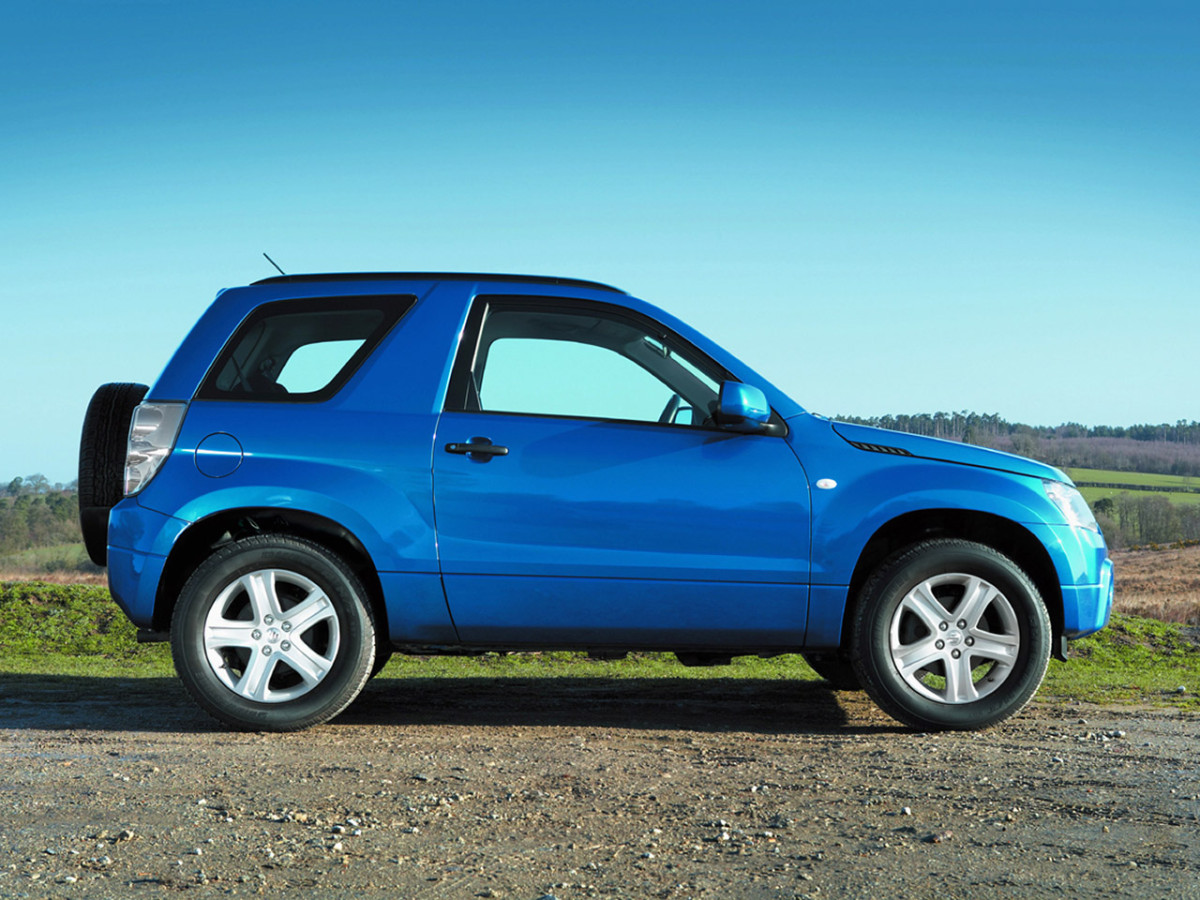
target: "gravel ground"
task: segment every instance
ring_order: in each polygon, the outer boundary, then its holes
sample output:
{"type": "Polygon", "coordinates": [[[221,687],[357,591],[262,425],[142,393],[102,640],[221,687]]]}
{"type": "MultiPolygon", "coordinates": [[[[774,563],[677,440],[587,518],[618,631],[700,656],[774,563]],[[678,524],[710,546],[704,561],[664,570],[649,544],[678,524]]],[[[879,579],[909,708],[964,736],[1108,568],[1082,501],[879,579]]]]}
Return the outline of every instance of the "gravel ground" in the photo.
{"type": "Polygon", "coordinates": [[[1084,706],[1037,701],[1016,720],[982,734],[918,734],[897,727],[860,694],[831,692],[816,684],[769,681],[556,679],[380,679],[336,722],[297,735],[239,734],[220,730],[192,705],[175,680],[58,678],[0,681],[0,897],[282,896],[439,898],[728,897],[732,898],[991,896],[1187,897],[1200,895],[1200,718],[1171,710],[1084,706]]]}

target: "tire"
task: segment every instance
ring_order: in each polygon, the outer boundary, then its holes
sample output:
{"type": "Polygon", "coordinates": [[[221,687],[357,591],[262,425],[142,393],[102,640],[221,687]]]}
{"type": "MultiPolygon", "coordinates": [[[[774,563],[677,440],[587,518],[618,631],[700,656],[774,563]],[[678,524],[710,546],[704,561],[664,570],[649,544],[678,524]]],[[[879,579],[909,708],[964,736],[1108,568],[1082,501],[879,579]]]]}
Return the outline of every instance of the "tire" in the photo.
{"type": "Polygon", "coordinates": [[[171,645],[176,671],[193,698],[214,718],[238,730],[289,731],[302,729],[333,719],[356,698],[371,674],[375,656],[375,626],[366,593],[349,566],[325,548],[310,541],[285,535],[256,535],[227,544],[198,567],[184,587],[172,618],[171,645]]]}
{"type": "Polygon", "coordinates": [[[832,689],[842,691],[852,691],[861,690],[862,686],[855,669],[850,660],[839,653],[835,651],[828,653],[806,653],[802,654],[805,661],[816,673],[827,681],[832,689]]]}
{"type": "Polygon", "coordinates": [[[124,497],[124,471],[130,423],[134,410],[148,392],[147,385],[128,383],[109,383],[101,386],[94,394],[86,411],[80,441],[78,488],[81,528],[89,557],[99,566],[105,566],[107,561],[107,536],[109,511],[124,497]]]}
{"type": "Polygon", "coordinates": [[[883,710],[900,721],[922,730],[968,730],[986,728],[1014,715],[1028,703],[1042,682],[1048,664],[1053,632],[1044,603],[1029,577],[1011,560],[988,546],[959,540],[935,540],[919,544],[885,564],[864,585],[853,623],[852,662],[864,688],[883,710]]]}

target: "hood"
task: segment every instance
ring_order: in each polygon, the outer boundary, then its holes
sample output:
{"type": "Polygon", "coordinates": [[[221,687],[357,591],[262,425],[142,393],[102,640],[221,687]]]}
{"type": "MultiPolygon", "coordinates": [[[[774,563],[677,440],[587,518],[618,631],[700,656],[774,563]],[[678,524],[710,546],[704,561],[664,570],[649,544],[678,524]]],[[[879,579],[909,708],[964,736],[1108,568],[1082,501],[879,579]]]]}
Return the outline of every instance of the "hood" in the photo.
{"type": "Polygon", "coordinates": [[[1070,479],[1059,469],[1021,456],[947,440],[840,422],[830,422],[834,432],[851,444],[861,444],[871,448],[880,448],[879,452],[888,452],[888,449],[903,451],[904,455],[950,463],[994,469],[1032,477],[1070,483],[1070,479]]]}

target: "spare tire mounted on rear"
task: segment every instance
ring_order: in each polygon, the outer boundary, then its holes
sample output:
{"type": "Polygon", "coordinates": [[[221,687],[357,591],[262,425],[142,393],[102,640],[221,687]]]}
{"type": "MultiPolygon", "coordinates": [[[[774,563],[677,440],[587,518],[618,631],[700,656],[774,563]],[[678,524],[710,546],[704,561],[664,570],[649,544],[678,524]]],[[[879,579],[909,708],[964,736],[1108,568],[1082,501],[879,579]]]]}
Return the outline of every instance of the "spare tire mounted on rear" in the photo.
{"type": "Polygon", "coordinates": [[[104,566],[107,562],[107,536],[109,511],[124,497],[124,471],[129,430],[133,412],[149,390],[147,385],[132,383],[110,383],[101,386],[92,397],[85,416],[80,445],[78,484],[81,529],[89,556],[97,565],[104,566]]]}

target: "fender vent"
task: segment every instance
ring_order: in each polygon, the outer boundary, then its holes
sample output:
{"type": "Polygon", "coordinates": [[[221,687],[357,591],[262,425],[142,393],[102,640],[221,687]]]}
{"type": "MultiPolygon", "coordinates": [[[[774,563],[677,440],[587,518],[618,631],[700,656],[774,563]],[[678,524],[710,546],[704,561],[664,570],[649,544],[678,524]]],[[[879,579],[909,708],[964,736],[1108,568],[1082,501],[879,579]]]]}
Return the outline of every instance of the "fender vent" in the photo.
{"type": "Polygon", "coordinates": [[[850,441],[851,446],[864,451],[910,457],[914,455],[905,449],[883,445],[859,442],[855,441],[850,441]]]}

